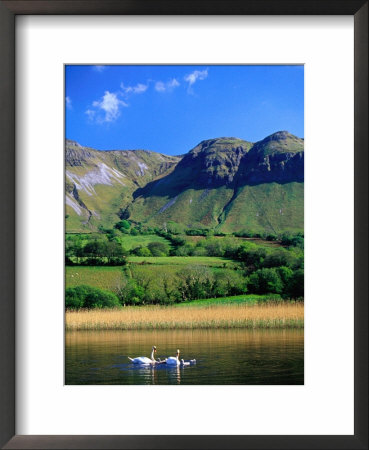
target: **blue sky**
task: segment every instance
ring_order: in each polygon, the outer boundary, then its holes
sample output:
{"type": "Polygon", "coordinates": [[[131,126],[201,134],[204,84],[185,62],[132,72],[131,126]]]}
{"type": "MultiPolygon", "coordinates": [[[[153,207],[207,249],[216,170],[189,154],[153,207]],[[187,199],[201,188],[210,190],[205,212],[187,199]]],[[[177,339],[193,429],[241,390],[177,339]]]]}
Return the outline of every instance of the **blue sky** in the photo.
{"type": "Polygon", "coordinates": [[[69,65],[65,67],[66,123],[66,138],[74,140],[83,145],[102,150],[117,149],[147,149],[171,155],[179,155],[187,152],[203,140],[218,137],[236,137],[255,142],[277,131],[286,130],[300,137],[304,137],[304,66],[180,66],[176,65],[154,66],[115,66],[69,65]]]}

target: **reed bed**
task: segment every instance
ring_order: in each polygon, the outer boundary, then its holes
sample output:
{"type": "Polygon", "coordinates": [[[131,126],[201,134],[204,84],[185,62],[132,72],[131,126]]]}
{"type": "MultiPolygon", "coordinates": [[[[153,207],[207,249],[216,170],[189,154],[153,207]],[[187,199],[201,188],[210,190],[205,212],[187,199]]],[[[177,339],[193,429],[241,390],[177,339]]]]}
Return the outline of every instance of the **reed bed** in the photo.
{"type": "Polygon", "coordinates": [[[302,303],[281,303],[279,304],[251,305],[241,304],[215,305],[200,307],[179,308],[171,306],[161,306],[127,307],[119,309],[103,310],[83,310],[66,312],[66,330],[129,330],[152,329],[198,329],[221,328],[304,328],[304,307],[302,303]]]}

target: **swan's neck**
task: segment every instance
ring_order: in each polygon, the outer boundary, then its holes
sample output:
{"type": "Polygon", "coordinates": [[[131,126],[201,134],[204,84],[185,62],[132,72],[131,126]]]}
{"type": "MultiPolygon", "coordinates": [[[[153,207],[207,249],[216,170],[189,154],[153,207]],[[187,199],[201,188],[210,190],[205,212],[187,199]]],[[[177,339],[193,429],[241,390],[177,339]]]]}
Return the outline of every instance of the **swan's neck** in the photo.
{"type": "Polygon", "coordinates": [[[151,356],[151,360],[154,361],[154,349],[152,349],[151,356]]]}

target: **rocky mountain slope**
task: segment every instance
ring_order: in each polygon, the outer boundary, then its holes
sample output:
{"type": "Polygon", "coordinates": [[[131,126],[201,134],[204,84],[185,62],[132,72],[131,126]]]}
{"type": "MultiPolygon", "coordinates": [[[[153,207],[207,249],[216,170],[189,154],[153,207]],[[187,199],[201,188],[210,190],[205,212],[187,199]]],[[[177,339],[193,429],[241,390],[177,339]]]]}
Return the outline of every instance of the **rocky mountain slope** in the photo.
{"type": "Polygon", "coordinates": [[[182,157],[173,157],[143,150],[102,152],[82,147],[71,141],[66,142],[66,178],[67,230],[95,229],[100,223],[110,227],[122,216],[132,221],[161,226],[168,222],[175,222],[181,228],[208,227],[227,232],[246,230],[273,232],[303,229],[304,141],[282,130],[254,144],[237,138],[218,138],[203,141],[182,157]]]}
{"type": "Polygon", "coordinates": [[[66,224],[67,230],[96,229],[97,225],[110,226],[117,221],[124,210],[132,200],[132,195],[135,190],[144,186],[151,181],[169,173],[181,158],[161,154],[145,150],[128,150],[100,151],[84,147],[73,141],[67,140],[66,145],[65,165],[66,173],[65,183],[66,191],[66,213],[67,219],[66,224]]]}

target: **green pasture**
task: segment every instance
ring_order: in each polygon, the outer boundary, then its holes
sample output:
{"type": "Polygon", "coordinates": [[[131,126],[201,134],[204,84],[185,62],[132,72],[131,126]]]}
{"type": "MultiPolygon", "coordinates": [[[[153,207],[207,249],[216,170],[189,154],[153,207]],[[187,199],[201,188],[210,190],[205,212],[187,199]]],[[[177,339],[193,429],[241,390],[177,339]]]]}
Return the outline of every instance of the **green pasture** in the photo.
{"type": "MultiPolygon", "coordinates": [[[[264,239],[253,237],[251,238],[239,237],[227,234],[229,235],[223,236],[211,236],[210,239],[215,239],[220,241],[231,242],[235,243],[237,245],[241,245],[245,243],[250,243],[255,244],[261,247],[273,248],[282,247],[280,241],[269,241],[264,239]]],[[[208,239],[206,236],[193,236],[183,235],[184,241],[196,244],[201,241],[208,239]]]]}
{"type": "Polygon", "coordinates": [[[219,257],[193,256],[181,257],[183,256],[156,257],[145,257],[129,256],[127,259],[129,263],[135,264],[163,266],[178,266],[195,265],[199,265],[211,267],[221,267],[228,266],[234,264],[234,262],[228,259],[219,257]]]}
{"type": "Polygon", "coordinates": [[[66,288],[81,285],[87,285],[112,291],[120,284],[124,276],[122,267],[106,267],[72,266],[66,266],[65,279],[66,288]]]}
{"type": "Polygon", "coordinates": [[[260,295],[252,294],[247,295],[242,295],[226,297],[212,298],[207,299],[195,300],[188,302],[175,304],[174,307],[179,307],[181,308],[191,306],[191,307],[196,306],[202,307],[207,306],[211,307],[217,305],[230,305],[228,304],[236,305],[247,304],[251,305],[259,303],[267,300],[276,299],[276,300],[281,297],[277,294],[260,295]]]}
{"type": "Polygon", "coordinates": [[[139,278],[149,284],[151,289],[157,288],[165,277],[168,281],[173,281],[179,272],[187,267],[202,266],[209,268],[213,272],[220,272],[235,268],[238,264],[225,258],[211,257],[140,257],[130,256],[128,259],[128,265],[123,268],[119,266],[114,267],[98,266],[66,266],[66,287],[73,287],[79,285],[88,285],[102,289],[115,290],[122,282],[126,277],[139,278]]]}
{"type": "Polygon", "coordinates": [[[170,247],[169,241],[160,236],[156,235],[139,235],[135,236],[131,235],[123,235],[118,237],[118,239],[124,249],[129,250],[136,248],[140,246],[145,247],[152,242],[159,242],[164,244],[170,247]]]}

